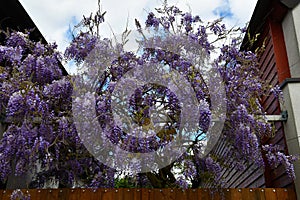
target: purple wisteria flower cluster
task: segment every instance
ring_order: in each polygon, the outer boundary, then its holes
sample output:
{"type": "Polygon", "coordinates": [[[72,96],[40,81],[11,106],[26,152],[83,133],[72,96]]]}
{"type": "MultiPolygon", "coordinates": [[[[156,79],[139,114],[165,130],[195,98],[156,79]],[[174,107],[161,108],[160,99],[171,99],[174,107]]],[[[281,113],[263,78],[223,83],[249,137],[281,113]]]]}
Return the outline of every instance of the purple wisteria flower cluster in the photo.
{"type": "Polygon", "coordinates": [[[113,187],[113,175],[100,180],[96,175],[101,173],[103,178],[113,171],[93,158],[85,148],[81,142],[72,119],[71,109],[72,107],[72,95],[73,87],[69,77],[63,77],[60,65],[62,61],[62,55],[56,50],[57,46],[54,44],[44,44],[40,42],[34,42],[29,39],[29,33],[12,32],[7,34],[5,41],[0,47],[0,67],[1,71],[0,86],[0,97],[1,125],[5,130],[1,138],[0,147],[0,178],[2,182],[6,182],[9,175],[13,174],[17,176],[25,174],[31,174],[33,178],[28,187],[43,187],[46,182],[52,181],[58,184],[62,187],[70,187],[74,185],[78,177],[85,177],[83,183],[88,185],[93,183],[94,186],[113,187]],[[99,180],[97,185],[92,181],[99,180]]]}
{"type": "MultiPolygon", "coordinates": [[[[241,37],[234,37],[232,32],[244,34],[242,29],[227,29],[220,19],[205,24],[198,15],[182,11],[175,6],[169,6],[166,1],[161,8],[157,8],[155,12],[150,12],[146,20],[144,30],[137,19],[136,24],[142,39],[138,40],[139,48],[138,54],[124,49],[125,43],[116,43],[110,39],[101,39],[99,32],[99,25],[104,22],[104,13],[100,10],[94,15],[84,18],[79,27],[83,28],[73,39],[62,56],[56,49],[56,45],[31,41],[28,33],[12,32],[7,34],[4,43],[0,45],[0,121],[5,130],[0,141],[0,180],[5,183],[10,174],[19,175],[30,173],[33,177],[29,187],[39,188],[52,181],[60,187],[120,187],[120,183],[130,186],[164,188],[168,187],[197,188],[208,183],[214,187],[222,186],[222,169],[234,167],[242,171],[251,162],[263,167],[262,152],[272,166],[284,165],[289,175],[294,178],[292,163],[296,157],[286,155],[271,145],[261,147],[260,138],[272,136],[272,128],[264,117],[264,112],[259,100],[271,87],[259,78],[257,55],[253,52],[240,50],[241,37]],[[166,166],[155,171],[136,173],[129,171],[120,171],[102,163],[89,151],[83,138],[88,140],[98,154],[109,144],[117,145],[120,150],[141,155],[160,151],[185,134],[184,129],[193,133],[189,140],[183,142],[187,150],[179,157],[166,166]],[[159,74],[160,70],[164,71],[163,78],[172,82],[170,74],[176,71],[177,75],[187,80],[164,86],[157,83],[136,84],[133,79],[127,78],[124,82],[124,77],[133,71],[141,78],[140,69],[146,66],[162,66],[153,73],[159,74]],[[229,151],[222,155],[204,151],[210,139],[218,136],[212,126],[223,120],[224,124],[221,136],[228,144],[229,151]],[[182,105],[180,97],[176,95],[177,88],[186,89],[186,81],[190,84],[199,108],[195,109],[189,105],[182,105]],[[75,61],[83,75],[75,77],[63,76],[59,66],[62,59],[75,61]],[[95,110],[96,116],[92,121],[97,121],[103,132],[101,143],[88,131],[95,127],[90,127],[90,118],[85,109],[88,104],[95,110]],[[89,82],[94,91],[81,98],[72,97],[75,92],[86,89],[74,83],[77,78],[85,82],[89,82]],[[137,84],[126,103],[123,95],[118,93],[122,80],[127,87],[137,84]],[[72,112],[72,103],[79,107],[73,109],[80,111],[82,123],[81,137],[72,112]],[[221,77],[225,92],[225,96],[214,81],[217,76],[221,77]],[[194,119],[184,120],[185,116],[183,110],[184,106],[194,119]],[[187,130],[191,121],[197,123],[197,129],[187,130]],[[214,106],[215,99],[221,99],[226,105],[214,106]],[[210,61],[212,54],[217,55],[215,60],[210,61]],[[125,111],[115,106],[117,102],[125,111]],[[97,55],[97,59],[92,58],[93,53],[97,55]],[[90,105],[93,98],[96,105],[90,105]],[[88,61],[89,65],[81,64],[88,61]],[[106,68],[102,72],[99,68],[106,68]]],[[[117,154],[113,159],[114,164],[122,161],[124,154],[117,154]]],[[[133,158],[129,164],[136,168],[142,168],[133,158]]],[[[156,166],[155,157],[147,161],[156,166]]],[[[130,35],[126,30],[122,35],[130,35]]],[[[112,153],[108,152],[107,160],[112,153]]],[[[275,88],[276,93],[281,93],[275,88]]]]}
{"type": "MultiPolygon", "coordinates": [[[[173,92],[165,92],[164,88],[158,85],[152,84],[137,88],[129,101],[128,113],[133,121],[141,127],[148,127],[152,126],[149,114],[149,108],[154,105],[168,111],[169,121],[162,131],[158,131],[145,139],[133,137],[120,127],[120,122],[114,120],[112,104],[113,93],[116,85],[130,70],[148,63],[152,65],[163,65],[166,71],[176,70],[190,83],[200,104],[199,130],[194,133],[193,141],[189,145],[188,151],[170,165],[157,171],[147,172],[146,175],[152,187],[199,187],[207,182],[212,182],[214,186],[222,184],[221,170],[225,167],[234,167],[238,170],[244,170],[251,162],[259,166],[264,166],[261,149],[260,138],[269,137],[272,133],[271,125],[264,118],[264,112],[259,100],[271,86],[261,80],[259,76],[257,55],[249,51],[240,51],[241,36],[231,38],[230,42],[219,46],[223,39],[231,34],[232,29],[228,30],[220,19],[205,24],[198,15],[194,16],[190,13],[185,13],[175,6],[168,6],[166,1],[162,7],[156,9],[156,13],[150,12],[145,22],[146,32],[142,30],[141,23],[136,20],[137,28],[143,39],[139,43],[142,54],[137,54],[123,50],[121,43],[111,47],[110,53],[106,55],[107,70],[100,76],[96,93],[98,119],[109,141],[128,151],[142,153],[154,151],[163,147],[175,138],[180,126],[180,111],[182,107],[173,92]],[[230,151],[223,155],[209,155],[203,158],[202,154],[205,147],[203,141],[208,133],[212,118],[211,105],[211,92],[215,92],[218,97],[218,90],[211,91],[202,72],[213,69],[220,74],[225,85],[226,95],[225,99],[227,112],[222,136],[228,144],[230,151]],[[213,53],[220,55],[207,67],[208,62],[202,62],[213,53]],[[154,35],[147,38],[146,30],[154,35]],[[201,45],[201,50],[192,44],[201,45]],[[176,169],[182,172],[179,174],[175,173],[176,169]],[[184,45],[188,40],[190,45],[184,45]],[[199,62],[199,53],[202,57],[199,62]]],[[[113,44],[109,40],[101,40],[100,44],[104,43],[113,44]]],[[[242,34],[245,33],[245,29],[235,29],[242,34]]],[[[77,43],[80,39],[80,34],[73,42],[77,43]]],[[[101,47],[100,52],[108,52],[101,47]]],[[[90,69],[86,69],[87,73],[91,75],[90,69]]],[[[145,174],[132,175],[138,177],[145,174]]],[[[67,51],[72,49],[72,44],[67,51]]]]}
{"type": "Polygon", "coordinates": [[[20,189],[16,189],[18,190],[14,190],[11,195],[11,198],[9,199],[14,200],[29,200],[31,199],[29,194],[25,195],[20,189]]]}
{"type": "Polygon", "coordinates": [[[283,150],[281,146],[275,145],[269,144],[271,145],[266,145],[262,146],[263,151],[267,152],[266,153],[266,157],[270,166],[273,168],[277,168],[279,165],[283,165],[286,170],[286,171],[290,178],[296,179],[294,169],[292,162],[297,161],[295,160],[300,159],[296,156],[292,155],[285,155],[283,150]]]}

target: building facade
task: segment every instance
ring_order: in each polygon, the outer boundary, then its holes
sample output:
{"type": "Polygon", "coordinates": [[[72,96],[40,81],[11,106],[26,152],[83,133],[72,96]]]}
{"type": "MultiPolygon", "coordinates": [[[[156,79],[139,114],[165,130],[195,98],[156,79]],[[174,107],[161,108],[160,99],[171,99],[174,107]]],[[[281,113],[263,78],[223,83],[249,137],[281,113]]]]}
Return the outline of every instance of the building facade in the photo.
{"type": "MultiPolygon", "coordinates": [[[[287,120],[274,122],[277,131],[276,135],[272,138],[261,141],[266,144],[270,143],[274,144],[278,144],[284,147],[285,153],[293,155],[300,155],[300,74],[300,0],[258,0],[256,7],[249,24],[248,30],[251,35],[260,34],[258,41],[257,41],[254,46],[250,46],[246,37],[241,48],[253,50],[260,46],[264,45],[265,49],[259,59],[259,66],[261,73],[261,78],[267,81],[273,85],[279,85],[283,92],[284,102],[277,101],[271,94],[261,100],[265,111],[270,115],[281,115],[283,111],[287,111],[287,120]]],[[[267,165],[264,174],[266,187],[290,187],[295,188],[298,198],[300,197],[300,161],[296,161],[294,165],[296,177],[295,181],[289,179],[284,171],[283,165],[275,169],[271,169],[267,165]]]]}
{"type": "MultiPolygon", "coordinates": [[[[290,154],[296,154],[300,155],[300,90],[300,5],[299,1],[290,1],[292,3],[288,10],[288,11],[284,18],[283,17],[282,26],[283,32],[287,55],[288,61],[288,65],[286,70],[290,70],[290,77],[287,78],[282,82],[281,87],[283,91],[285,101],[283,105],[282,104],[282,109],[287,109],[289,115],[286,123],[284,123],[285,135],[288,149],[290,154]]],[[[296,178],[295,182],[297,195],[300,199],[300,161],[297,161],[294,165],[295,168],[296,178]]]]}

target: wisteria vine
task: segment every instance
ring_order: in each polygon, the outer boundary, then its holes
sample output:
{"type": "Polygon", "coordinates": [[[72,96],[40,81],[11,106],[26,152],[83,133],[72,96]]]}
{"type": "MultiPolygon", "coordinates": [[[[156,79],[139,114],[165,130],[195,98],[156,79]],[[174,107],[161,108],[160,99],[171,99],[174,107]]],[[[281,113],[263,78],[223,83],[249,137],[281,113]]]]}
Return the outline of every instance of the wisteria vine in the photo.
{"type": "MultiPolygon", "coordinates": [[[[238,169],[244,169],[247,164],[252,163],[263,166],[262,152],[266,155],[268,162],[275,167],[282,163],[291,178],[295,178],[292,163],[296,157],[283,154],[278,147],[270,145],[261,146],[260,139],[272,135],[272,128],[264,117],[264,112],[259,100],[271,87],[259,78],[258,61],[255,53],[238,49],[245,29],[227,29],[220,19],[206,23],[197,15],[187,12],[183,12],[175,6],[169,6],[166,1],[161,8],[149,13],[145,23],[145,29],[137,19],[136,26],[143,39],[139,41],[140,50],[138,54],[124,50],[126,38],[130,33],[126,30],[123,34],[124,40],[114,45],[113,40],[99,37],[99,27],[104,21],[104,13],[99,11],[94,15],[84,18],[77,28],[81,28],[68,47],[63,55],[58,52],[56,44],[46,44],[29,40],[30,33],[12,32],[5,33],[6,39],[0,46],[0,119],[4,132],[0,142],[0,180],[5,183],[11,173],[17,176],[29,173],[32,177],[29,187],[36,188],[43,187],[52,182],[57,183],[59,187],[117,187],[122,177],[128,185],[136,187],[150,187],[163,188],[168,187],[199,188],[209,181],[214,187],[222,186],[221,168],[233,166],[223,164],[227,160],[233,161],[238,169]],[[112,112],[112,95],[118,81],[134,67],[147,64],[162,65],[168,70],[176,70],[190,83],[200,104],[199,131],[195,133],[194,140],[189,142],[187,151],[171,164],[159,170],[135,174],[120,172],[96,160],[83,144],[78,135],[72,114],[72,101],[80,101],[72,98],[72,93],[76,88],[70,76],[63,76],[60,64],[63,60],[74,60],[82,71],[85,59],[96,46],[103,52],[111,52],[102,56],[107,69],[98,79],[95,94],[97,119],[103,129],[107,140],[127,151],[144,153],[154,151],[167,145],[176,135],[180,126],[180,114],[182,106],[174,93],[168,88],[154,84],[149,84],[136,89],[130,100],[128,111],[133,121],[141,127],[144,132],[151,128],[150,107],[155,106],[167,112],[168,120],[164,127],[145,139],[129,136],[114,120],[112,112]],[[212,99],[203,72],[212,68],[221,75],[226,92],[226,116],[222,136],[233,150],[223,155],[209,154],[203,158],[203,141],[212,121],[211,104],[212,99]],[[208,62],[199,62],[199,67],[193,64],[200,52],[204,56],[200,59],[208,60],[213,55],[218,55],[210,64],[209,68],[204,65],[208,62]],[[192,45],[187,46],[181,45],[187,41],[201,46],[201,52],[192,45]],[[184,54],[189,51],[197,54],[184,54]],[[147,30],[151,37],[146,35],[147,30]]],[[[96,69],[87,69],[86,73],[97,74],[96,69]]],[[[84,100],[82,104],[89,103],[84,100]]]]}

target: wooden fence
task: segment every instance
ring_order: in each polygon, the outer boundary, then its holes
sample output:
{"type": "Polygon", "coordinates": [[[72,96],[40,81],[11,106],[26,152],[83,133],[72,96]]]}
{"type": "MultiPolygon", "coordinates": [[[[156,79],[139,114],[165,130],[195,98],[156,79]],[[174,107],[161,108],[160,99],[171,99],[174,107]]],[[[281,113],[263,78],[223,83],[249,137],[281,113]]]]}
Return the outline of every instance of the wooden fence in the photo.
{"type": "MultiPolygon", "coordinates": [[[[223,200],[221,199],[231,200],[297,200],[296,195],[293,189],[277,188],[257,188],[249,189],[251,188],[235,189],[224,189],[217,191],[206,189],[190,189],[186,190],[176,189],[128,189],[124,188],[120,189],[78,189],[37,189],[21,190],[24,195],[30,195],[30,200],[178,200],[223,200]]],[[[0,200],[9,200],[13,190],[0,190],[0,200]]]]}

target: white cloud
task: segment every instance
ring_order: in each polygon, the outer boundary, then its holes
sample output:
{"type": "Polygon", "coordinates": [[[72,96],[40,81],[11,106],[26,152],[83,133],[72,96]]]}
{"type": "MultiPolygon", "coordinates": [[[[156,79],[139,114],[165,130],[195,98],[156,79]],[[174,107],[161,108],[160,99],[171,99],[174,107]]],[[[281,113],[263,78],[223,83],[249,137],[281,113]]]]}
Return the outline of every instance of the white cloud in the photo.
{"type": "Polygon", "coordinates": [[[246,1],[240,0],[228,0],[231,8],[232,13],[233,12],[238,24],[242,24],[246,22],[250,21],[251,16],[253,12],[257,2],[257,0],[250,0],[246,1]]]}
{"type": "MultiPolygon", "coordinates": [[[[74,18],[79,22],[82,18],[83,15],[87,15],[97,10],[97,0],[19,0],[47,40],[50,42],[56,41],[61,51],[64,50],[68,43],[68,39],[66,35],[70,25],[73,26],[74,18]]],[[[230,17],[225,18],[225,22],[228,27],[235,25],[244,26],[246,22],[250,20],[252,14],[257,1],[258,0],[247,0],[249,1],[237,0],[169,0],[168,3],[179,7],[185,11],[191,10],[194,14],[198,14],[203,20],[212,20],[217,18],[215,10],[221,8],[221,12],[226,12],[226,8],[231,13],[230,17]]],[[[163,0],[128,0],[124,1],[116,0],[102,0],[101,2],[103,11],[107,11],[106,18],[106,25],[101,26],[103,35],[104,33],[106,38],[111,36],[110,27],[117,34],[124,30],[128,18],[129,28],[134,29],[134,18],[140,19],[141,24],[145,19],[148,12],[154,10],[154,8],[162,4],[163,0]]]]}
{"type": "Polygon", "coordinates": [[[96,10],[97,6],[97,0],[50,0],[52,1],[44,0],[19,0],[24,7],[42,33],[48,41],[56,41],[60,47],[61,45],[65,46],[67,38],[64,38],[66,33],[74,15],[79,21],[83,15],[87,15],[92,11],[96,10]]]}

